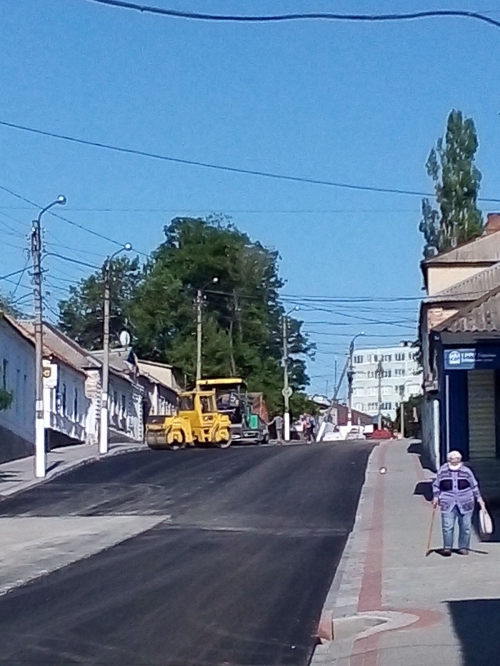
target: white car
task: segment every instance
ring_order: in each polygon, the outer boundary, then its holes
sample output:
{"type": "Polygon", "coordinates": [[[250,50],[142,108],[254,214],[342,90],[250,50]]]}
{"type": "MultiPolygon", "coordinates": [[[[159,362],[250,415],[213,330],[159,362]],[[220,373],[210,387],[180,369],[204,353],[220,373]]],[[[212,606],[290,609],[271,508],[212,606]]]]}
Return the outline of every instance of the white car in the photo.
{"type": "Polygon", "coordinates": [[[363,431],[362,427],[354,426],[353,426],[347,434],[346,436],[346,440],[365,440],[366,438],[363,431]]]}

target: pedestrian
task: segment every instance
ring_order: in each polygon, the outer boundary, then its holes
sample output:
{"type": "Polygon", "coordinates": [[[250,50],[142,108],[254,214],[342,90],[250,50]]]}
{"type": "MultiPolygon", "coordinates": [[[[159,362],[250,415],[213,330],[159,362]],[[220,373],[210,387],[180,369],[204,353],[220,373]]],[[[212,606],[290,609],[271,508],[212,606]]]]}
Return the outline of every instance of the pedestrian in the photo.
{"type": "Polygon", "coordinates": [[[308,442],[309,432],[308,416],[307,414],[303,414],[301,418],[302,432],[303,439],[307,442],[308,442]]]}
{"type": "Polygon", "coordinates": [[[462,463],[462,454],[458,451],[451,451],[447,457],[448,462],[441,466],[433,483],[433,508],[439,506],[441,511],[443,542],[443,549],[442,554],[447,557],[451,556],[454,540],[455,525],[458,521],[458,553],[462,555],[468,555],[470,543],[472,515],[477,501],[481,508],[485,510],[485,503],[479,492],[478,483],[471,469],[462,463]]]}
{"type": "Polygon", "coordinates": [[[284,422],[283,418],[280,414],[276,414],[271,423],[272,424],[274,425],[276,434],[276,439],[281,442],[283,441],[283,430],[284,422]]]}
{"type": "Polygon", "coordinates": [[[307,439],[308,443],[312,443],[314,441],[315,433],[315,421],[312,415],[308,415],[307,418],[307,439]]]}

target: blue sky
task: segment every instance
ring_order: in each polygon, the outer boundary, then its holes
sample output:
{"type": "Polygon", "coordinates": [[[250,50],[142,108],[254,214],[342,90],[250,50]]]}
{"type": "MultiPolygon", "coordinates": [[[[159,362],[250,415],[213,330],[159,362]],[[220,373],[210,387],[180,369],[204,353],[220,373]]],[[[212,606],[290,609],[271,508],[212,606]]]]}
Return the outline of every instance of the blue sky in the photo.
{"type": "MultiPolygon", "coordinates": [[[[454,19],[371,25],[319,22],[255,25],[214,24],[162,18],[100,6],[83,0],[0,0],[1,120],[84,138],[190,159],[358,184],[428,191],[431,186],[423,168],[430,148],[442,133],[449,109],[459,108],[476,121],[481,145],[477,162],[483,173],[483,197],[499,197],[500,93],[500,30],[471,21],[454,19]]],[[[162,226],[176,214],[229,213],[240,228],[280,252],[286,294],[332,297],[412,298],[421,296],[419,214],[420,198],[359,192],[224,173],[115,154],[0,127],[0,185],[42,204],[63,192],[69,200],[62,214],[81,225],[148,253],[162,240],[162,226]]],[[[417,301],[371,301],[362,305],[345,303],[320,307],[327,311],[303,309],[302,315],[319,346],[316,361],[310,364],[313,391],[332,387],[334,354],[340,366],[350,337],[365,328],[364,345],[413,338],[417,301]],[[353,317],[399,322],[385,326],[353,317]]],[[[307,10],[381,12],[450,7],[483,10],[500,19],[494,2],[381,2],[282,1],[154,0],[158,6],[226,13],[307,10]]],[[[0,237],[3,247],[0,275],[25,267],[25,239],[34,212],[8,194],[0,191],[0,237]]],[[[47,250],[97,265],[117,247],[48,215],[45,220],[47,250]]],[[[92,269],[48,256],[47,290],[53,307],[68,285],[92,269]]],[[[15,297],[29,294],[29,275],[24,275],[15,297]]],[[[485,213],[494,209],[495,204],[483,204],[485,213]]],[[[6,290],[17,286],[3,281],[6,290]]]]}

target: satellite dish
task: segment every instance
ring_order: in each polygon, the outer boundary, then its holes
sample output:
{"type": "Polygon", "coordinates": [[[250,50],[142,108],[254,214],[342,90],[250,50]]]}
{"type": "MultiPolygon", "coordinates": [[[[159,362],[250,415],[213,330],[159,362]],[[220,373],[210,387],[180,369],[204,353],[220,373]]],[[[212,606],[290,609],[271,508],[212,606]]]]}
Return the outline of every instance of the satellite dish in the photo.
{"type": "Polygon", "coordinates": [[[122,347],[127,347],[130,345],[131,337],[129,332],[125,330],[121,332],[119,337],[120,343],[122,347]]]}

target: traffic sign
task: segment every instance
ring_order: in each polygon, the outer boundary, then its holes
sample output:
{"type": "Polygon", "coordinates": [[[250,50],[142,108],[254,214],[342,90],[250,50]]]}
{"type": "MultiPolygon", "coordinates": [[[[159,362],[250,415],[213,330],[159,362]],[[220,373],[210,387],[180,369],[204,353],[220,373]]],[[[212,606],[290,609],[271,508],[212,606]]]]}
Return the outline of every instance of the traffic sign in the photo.
{"type": "Polygon", "coordinates": [[[291,397],[293,393],[293,389],[289,386],[287,387],[282,389],[282,394],[285,398],[289,398],[291,397]]]}

